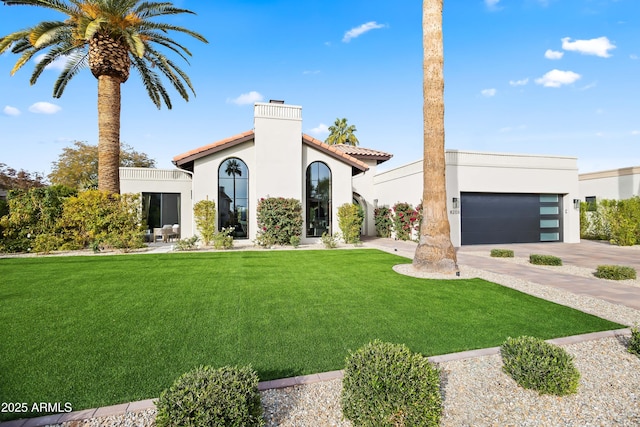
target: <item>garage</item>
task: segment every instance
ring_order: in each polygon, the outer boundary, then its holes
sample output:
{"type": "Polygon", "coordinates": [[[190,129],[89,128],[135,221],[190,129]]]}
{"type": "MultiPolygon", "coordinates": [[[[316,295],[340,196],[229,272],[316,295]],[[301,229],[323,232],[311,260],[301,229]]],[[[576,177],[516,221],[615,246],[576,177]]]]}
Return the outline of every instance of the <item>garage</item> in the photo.
{"type": "Polygon", "coordinates": [[[460,196],[461,232],[461,245],[516,243],[551,242],[562,241],[562,196],[557,194],[486,193],[462,192],[460,196]]]}

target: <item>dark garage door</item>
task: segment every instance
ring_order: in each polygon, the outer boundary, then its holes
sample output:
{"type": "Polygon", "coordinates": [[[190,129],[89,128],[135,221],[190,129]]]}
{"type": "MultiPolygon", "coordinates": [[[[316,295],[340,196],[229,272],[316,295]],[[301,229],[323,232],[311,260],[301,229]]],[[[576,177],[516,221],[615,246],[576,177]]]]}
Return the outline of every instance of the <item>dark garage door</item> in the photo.
{"type": "Polygon", "coordinates": [[[562,241],[562,196],[552,194],[472,193],[461,193],[461,241],[462,245],[513,243],[526,243],[546,241],[562,241]]]}

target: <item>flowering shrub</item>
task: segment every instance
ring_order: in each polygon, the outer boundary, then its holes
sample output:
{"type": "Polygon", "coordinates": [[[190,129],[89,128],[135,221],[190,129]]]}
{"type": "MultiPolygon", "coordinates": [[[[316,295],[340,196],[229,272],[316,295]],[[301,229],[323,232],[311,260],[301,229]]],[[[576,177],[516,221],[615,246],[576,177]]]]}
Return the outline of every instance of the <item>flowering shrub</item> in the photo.
{"type": "Polygon", "coordinates": [[[418,222],[418,213],[409,203],[396,203],[393,208],[394,216],[393,221],[395,236],[396,240],[411,240],[413,236],[412,236],[415,226],[418,222]]]}
{"type": "Polygon", "coordinates": [[[375,209],[374,213],[374,217],[376,232],[377,237],[383,237],[387,238],[391,237],[392,228],[393,228],[392,212],[388,206],[382,206],[375,209]]]}
{"type": "Polygon", "coordinates": [[[256,243],[261,246],[269,247],[275,244],[283,245],[287,245],[291,244],[293,236],[301,236],[303,220],[302,215],[302,207],[300,201],[292,198],[273,197],[259,199],[257,209],[258,231],[256,239],[256,243]]]}

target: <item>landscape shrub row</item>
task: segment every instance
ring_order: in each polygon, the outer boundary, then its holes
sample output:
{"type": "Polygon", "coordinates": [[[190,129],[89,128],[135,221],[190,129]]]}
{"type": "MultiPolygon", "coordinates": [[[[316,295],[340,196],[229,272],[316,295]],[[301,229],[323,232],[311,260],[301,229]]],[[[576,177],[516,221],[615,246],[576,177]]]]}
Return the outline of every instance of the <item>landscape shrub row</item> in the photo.
{"type": "Polygon", "coordinates": [[[580,230],[581,238],[599,240],[606,240],[616,245],[623,246],[631,246],[640,243],[640,197],[636,196],[632,198],[623,200],[602,200],[591,203],[582,203],[580,211],[580,230]]]}
{"type": "Polygon", "coordinates": [[[391,208],[384,206],[376,208],[374,212],[374,219],[377,237],[391,237],[400,240],[412,240],[417,241],[419,236],[420,226],[422,219],[422,203],[418,203],[416,208],[409,204],[402,202],[398,202],[391,208]]]}
{"type": "Polygon", "coordinates": [[[0,219],[0,252],[40,252],[47,253],[54,250],[76,250],[90,247],[96,250],[105,247],[127,250],[144,247],[144,230],[142,224],[139,196],[127,194],[119,195],[96,190],[88,190],[78,193],[74,190],[60,186],[28,189],[28,191],[11,191],[8,196],[8,213],[0,219]]]}

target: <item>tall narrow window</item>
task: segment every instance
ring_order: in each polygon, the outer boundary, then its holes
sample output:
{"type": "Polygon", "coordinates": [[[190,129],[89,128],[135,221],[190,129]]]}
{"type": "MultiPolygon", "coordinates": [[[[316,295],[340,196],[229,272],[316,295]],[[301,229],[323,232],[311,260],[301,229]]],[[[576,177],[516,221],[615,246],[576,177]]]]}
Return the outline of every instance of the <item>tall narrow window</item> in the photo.
{"type": "Polygon", "coordinates": [[[248,214],[249,216],[248,193],[249,173],[247,165],[241,160],[237,158],[229,158],[222,162],[219,168],[218,179],[218,223],[219,229],[226,228],[232,228],[234,238],[248,238],[248,214]]]}
{"type": "Polygon", "coordinates": [[[306,237],[321,237],[323,233],[331,231],[331,188],[332,187],[331,172],[328,166],[322,162],[313,162],[308,167],[306,173],[306,237]]]}

